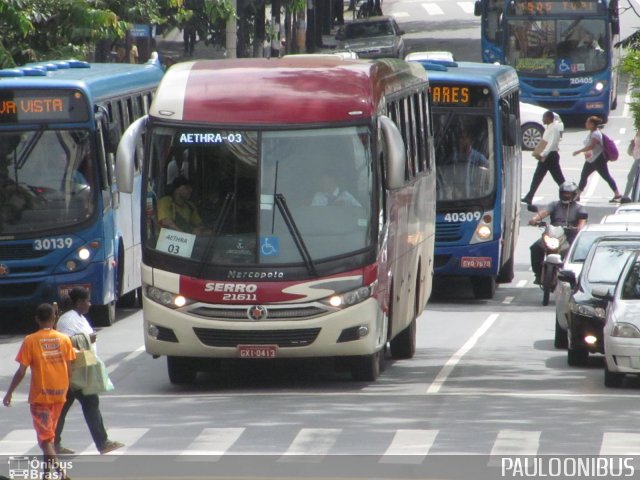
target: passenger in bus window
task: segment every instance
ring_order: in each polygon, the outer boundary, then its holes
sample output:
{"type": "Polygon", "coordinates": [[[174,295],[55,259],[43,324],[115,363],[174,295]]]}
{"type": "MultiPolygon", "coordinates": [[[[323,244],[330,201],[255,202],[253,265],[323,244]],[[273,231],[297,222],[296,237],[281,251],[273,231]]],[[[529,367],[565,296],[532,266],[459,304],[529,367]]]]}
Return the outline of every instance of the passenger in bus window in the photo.
{"type": "Polygon", "coordinates": [[[319,191],[314,195],[311,206],[324,206],[333,205],[357,207],[363,207],[354,196],[350,192],[345,189],[340,188],[335,176],[330,172],[325,171],[321,173],[319,181],[319,191]]]}
{"type": "Polygon", "coordinates": [[[158,222],[160,226],[171,229],[188,233],[201,234],[206,233],[208,229],[203,226],[201,217],[194,203],[190,200],[192,195],[193,187],[191,181],[183,176],[179,176],[174,180],[170,194],[159,199],[157,207],[158,211],[158,222]]]}
{"type": "Polygon", "coordinates": [[[473,139],[469,130],[466,130],[460,135],[457,148],[454,154],[454,163],[465,163],[472,166],[488,169],[489,167],[489,163],[485,155],[473,147],[473,139]]]}

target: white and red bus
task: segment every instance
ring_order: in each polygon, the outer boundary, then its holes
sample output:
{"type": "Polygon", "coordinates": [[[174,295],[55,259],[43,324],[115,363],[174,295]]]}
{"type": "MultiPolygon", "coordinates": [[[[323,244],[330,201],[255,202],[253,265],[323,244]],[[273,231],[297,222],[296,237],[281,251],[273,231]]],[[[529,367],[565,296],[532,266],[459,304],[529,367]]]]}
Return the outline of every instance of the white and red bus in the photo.
{"type": "Polygon", "coordinates": [[[335,357],[341,367],[347,366],[355,379],[373,381],[378,376],[388,349],[392,358],[411,358],[415,351],[416,321],[431,293],[435,222],[435,170],[426,73],[420,65],[397,60],[359,61],[319,55],[278,59],[203,60],[173,65],[163,77],[148,116],[130,126],[120,143],[117,156],[118,181],[122,189],[130,185],[136,152],[144,151],[143,260],[142,265],[145,348],[150,355],[168,357],[168,376],[173,383],[193,383],[199,370],[209,369],[211,359],[335,357]],[[201,227],[193,230],[181,220],[171,229],[157,219],[160,209],[166,217],[168,197],[174,193],[173,214],[188,206],[188,216],[201,227]],[[174,176],[186,177],[191,184],[191,199],[171,191],[174,176]]]}

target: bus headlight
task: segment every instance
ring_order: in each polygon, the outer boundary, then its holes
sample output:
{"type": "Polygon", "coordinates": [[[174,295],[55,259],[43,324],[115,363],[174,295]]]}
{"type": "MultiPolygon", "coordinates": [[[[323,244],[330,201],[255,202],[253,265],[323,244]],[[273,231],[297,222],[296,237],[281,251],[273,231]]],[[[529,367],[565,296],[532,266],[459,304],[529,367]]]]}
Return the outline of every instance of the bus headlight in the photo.
{"type": "Polygon", "coordinates": [[[194,302],[179,294],[175,294],[153,286],[148,286],[144,289],[146,290],[146,295],[149,299],[166,307],[174,309],[183,307],[194,302]]]}
{"type": "Polygon", "coordinates": [[[369,298],[374,294],[377,283],[377,281],[369,285],[358,288],[344,293],[333,295],[321,301],[323,303],[339,309],[349,307],[362,302],[369,298]]]}
{"type": "Polygon", "coordinates": [[[493,239],[493,229],[492,225],[493,221],[493,212],[489,211],[482,214],[477,224],[473,235],[471,239],[470,244],[474,244],[481,243],[489,241],[493,239]]]}
{"type": "Polygon", "coordinates": [[[73,272],[86,268],[97,255],[101,247],[101,242],[98,240],[94,240],[82,245],[69,253],[65,259],[61,264],[59,269],[64,272],[73,272]]]}
{"type": "Polygon", "coordinates": [[[594,86],[594,90],[598,92],[602,92],[605,87],[605,86],[604,82],[600,81],[598,81],[594,86]]]}

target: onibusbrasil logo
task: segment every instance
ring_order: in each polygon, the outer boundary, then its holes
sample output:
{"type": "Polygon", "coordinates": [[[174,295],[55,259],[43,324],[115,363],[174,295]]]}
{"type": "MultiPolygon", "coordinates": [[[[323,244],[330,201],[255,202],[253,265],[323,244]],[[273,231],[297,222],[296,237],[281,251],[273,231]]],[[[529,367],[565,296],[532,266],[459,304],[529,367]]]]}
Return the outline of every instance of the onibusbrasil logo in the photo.
{"type": "Polygon", "coordinates": [[[58,480],[63,478],[60,468],[67,472],[73,468],[73,461],[63,461],[53,462],[45,461],[35,456],[9,456],[8,460],[9,472],[9,478],[12,480],[16,479],[33,480],[58,480]]]}

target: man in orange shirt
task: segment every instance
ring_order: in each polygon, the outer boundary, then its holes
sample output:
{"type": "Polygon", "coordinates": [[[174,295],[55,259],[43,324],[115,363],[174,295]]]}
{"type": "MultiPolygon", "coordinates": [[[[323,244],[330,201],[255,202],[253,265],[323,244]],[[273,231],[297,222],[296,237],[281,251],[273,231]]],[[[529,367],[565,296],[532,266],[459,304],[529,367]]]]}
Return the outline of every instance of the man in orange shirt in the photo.
{"type": "MultiPolygon", "coordinates": [[[[38,443],[43,452],[45,466],[50,466],[59,471],[58,462],[54,446],[55,430],[60,413],[66,399],[66,394],[70,384],[71,363],[76,357],[70,338],[54,329],[55,311],[53,305],[44,303],[38,306],[36,313],[36,320],[39,326],[39,331],[26,336],[15,359],[20,365],[15,373],[3,402],[8,408],[11,404],[12,395],[25,376],[28,367],[31,372],[31,381],[28,400],[38,443]]],[[[60,478],[68,478],[62,471],[60,478]]]]}

